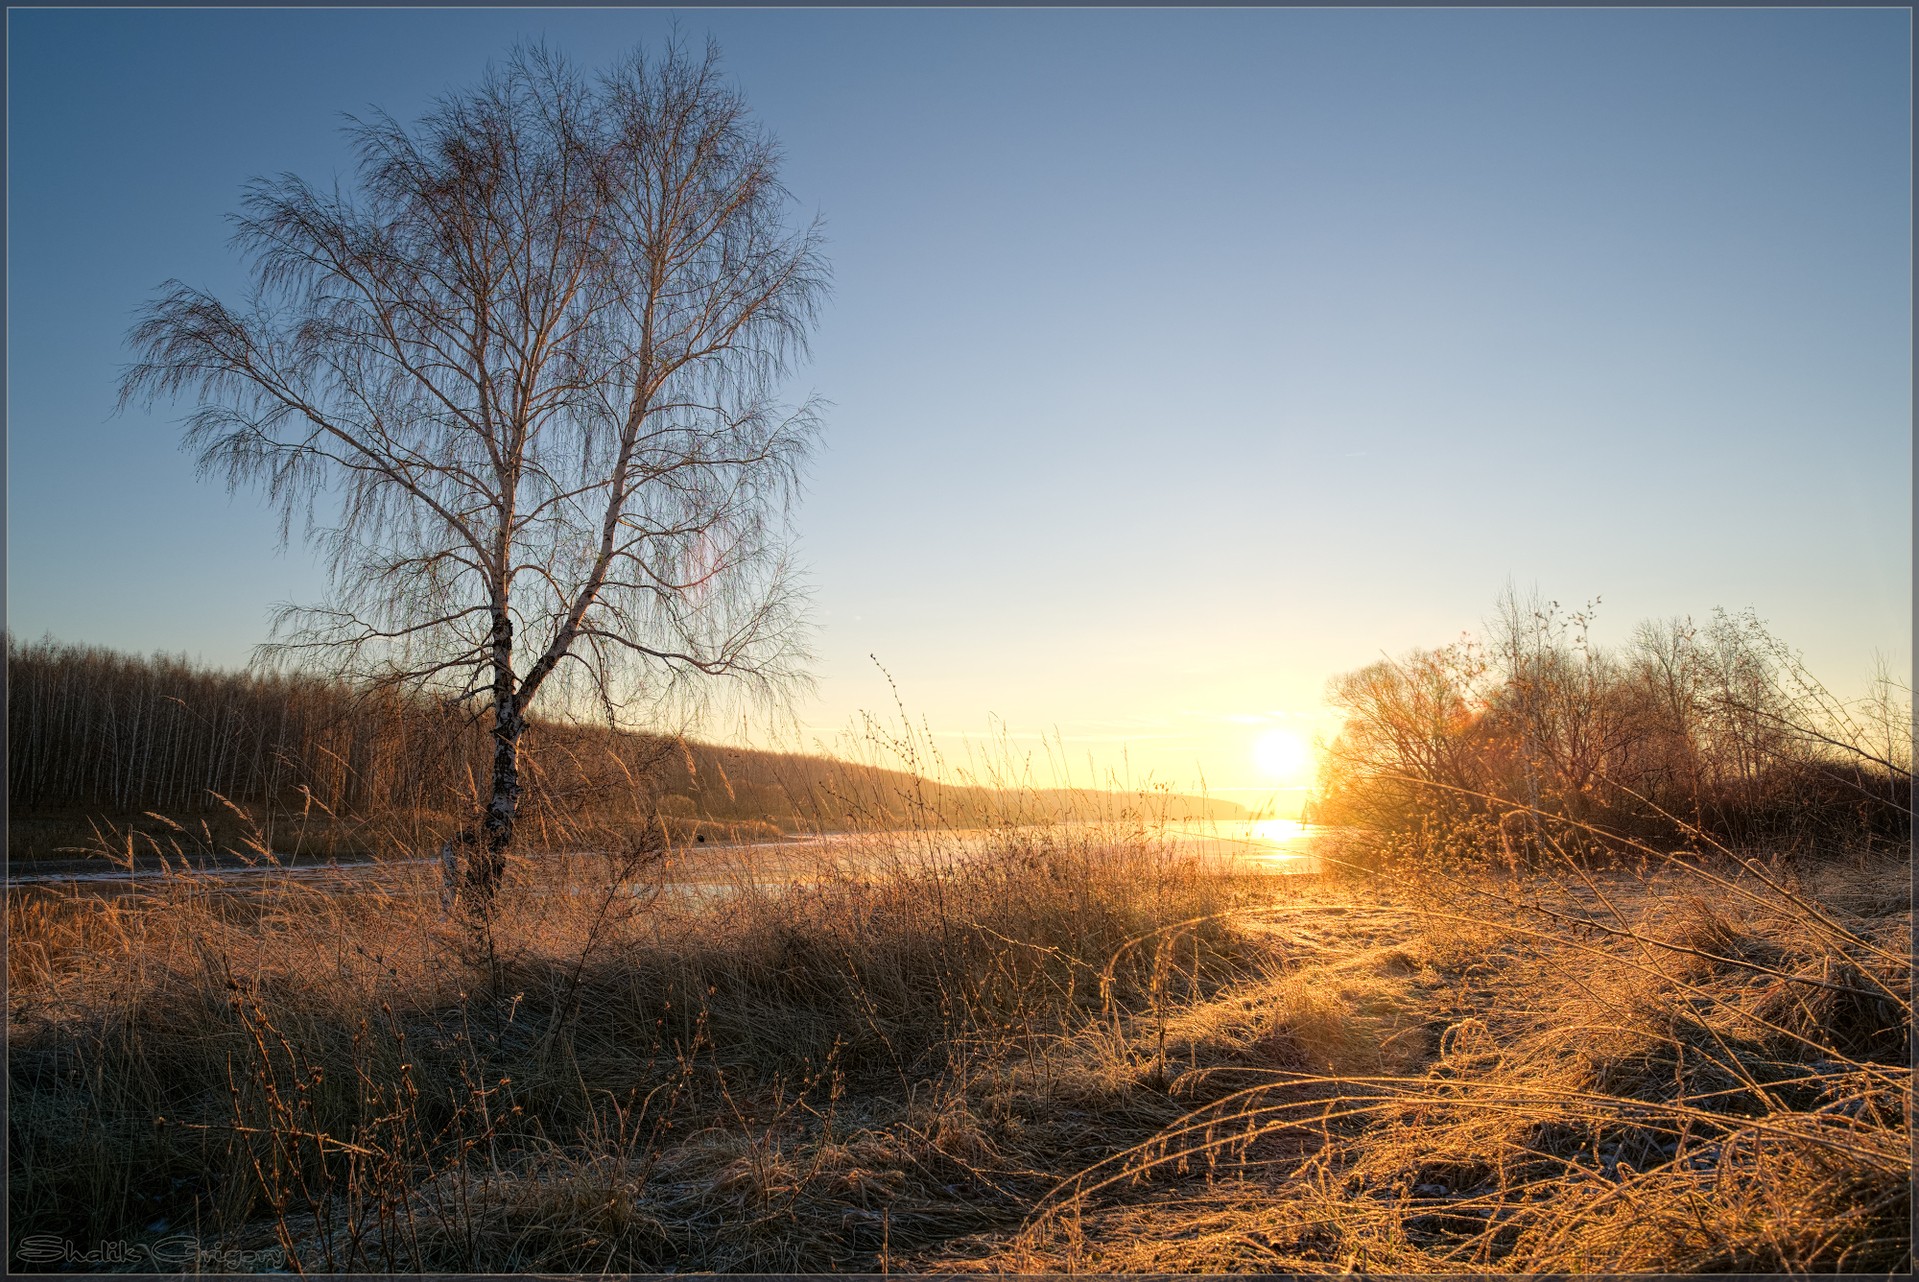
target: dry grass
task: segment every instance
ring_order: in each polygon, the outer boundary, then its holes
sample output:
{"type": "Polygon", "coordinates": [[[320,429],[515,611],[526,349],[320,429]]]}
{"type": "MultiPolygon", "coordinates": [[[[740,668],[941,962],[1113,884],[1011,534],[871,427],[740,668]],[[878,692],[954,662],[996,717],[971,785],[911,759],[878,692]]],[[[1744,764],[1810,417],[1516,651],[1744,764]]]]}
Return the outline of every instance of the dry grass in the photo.
{"type": "MultiPolygon", "coordinates": [[[[1140,835],[1079,828],[1003,830],[981,851],[933,831],[790,886],[769,885],[741,866],[727,887],[667,888],[655,853],[558,856],[518,863],[498,916],[480,935],[442,915],[436,869],[390,867],[378,879],[330,882],[270,871],[246,894],[203,872],[179,872],[123,896],[18,892],[9,902],[12,1246],[48,1233],[80,1246],[119,1241],[178,1252],[184,1234],[202,1265],[281,1254],[309,1269],[808,1269],[890,1264],[927,1243],[996,1224],[1009,1230],[1058,1172],[1105,1154],[1116,1114],[1053,1119],[1027,1079],[1062,1097],[1087,1090],[1085,1036],[1221,989],[1257,959],[1219,917],[1245,889],[1234,877],[1140,835]]],[[[1161,1090],[1157,1109],[1121,1104],[1139,1137],[1176,1115],[1161,1090]]],[[[1108,1073],[1122,1083],[1145,1070],[1127,1061],[1108,1073]]]]}
{"type": "MultiPolygon", "coordinates": [[[[995,1271],[1480,1273],[1894,1271],[1910,1269],[1909,867],[1882,856],[1788,868],[1670,865],[1655,876],[1537,876],[1519,884],[1482,879],[1377,886],[1389,909],[1374,916],[1374,932],[1327,940],[1255,996],[1238,990],[1186,1014],[1198,1038],[1266,1048],[1279,1062],[1263,1068],[1192,1071],[1173,1089],[1223,1092],[1150,1140],[1062,1182],[1015,1239],[981,1237],[944,1253],[946,1267],[995,1271]]],[[[1299,937],[1297,906],[1271,915],[1281,936],[1299,937]]]]}
{"type": "Polygon", "coordinates": [[[1652,874],[1376,877],[1339,882],[1246,877],[1189,855],[1137,825],[1002,828],[969,844],[934,827],[886,838],[785,888],[740,865],[722,891],[670,889],[656,851],[522,861],[488,932],[443,917],[435,873],[394,868],[377,880],[330,884],[273,872],[247,895],[206,874],[180,873],[124,897],[16,893],[9,912],[12,1253],[36,1236],[142,1245],[176,1266],[465,1271],[853,1270],[1401,1272],[1896,1269],[1908,1266],[1907,868],[1885,856],[1784,866],[1668,864],[1652,874]]]}

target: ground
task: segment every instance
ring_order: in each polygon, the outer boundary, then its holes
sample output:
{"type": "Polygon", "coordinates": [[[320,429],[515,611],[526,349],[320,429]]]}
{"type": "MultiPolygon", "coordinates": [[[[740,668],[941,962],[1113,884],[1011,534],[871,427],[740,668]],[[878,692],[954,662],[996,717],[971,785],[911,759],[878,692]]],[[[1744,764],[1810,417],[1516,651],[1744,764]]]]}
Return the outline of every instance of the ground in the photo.
{"type": "Polygon", "coordinates": [[[338,893],[296,877],[275,894],[232,895],[190,875],[129,900],[17,898],[10,904],[13,1248],[35,1233],[86,1243],[187,1243],[206,1268],[296,1252],[308,1269],[482,1270],[1371,1271],[1896,1270],[1908,1261],[1908,879],[1902,858],[1852,854],[1785,862],[1733,855],[1511,876],[1421,868],[1337,877],[1238,877],[1153,841],[1010,834],[992,861],[921,858],[787,892],[746,880],[730,895],[652,899],[589,860],[522,868],[482,940],[441,916],[429,883],[338,893]]]}

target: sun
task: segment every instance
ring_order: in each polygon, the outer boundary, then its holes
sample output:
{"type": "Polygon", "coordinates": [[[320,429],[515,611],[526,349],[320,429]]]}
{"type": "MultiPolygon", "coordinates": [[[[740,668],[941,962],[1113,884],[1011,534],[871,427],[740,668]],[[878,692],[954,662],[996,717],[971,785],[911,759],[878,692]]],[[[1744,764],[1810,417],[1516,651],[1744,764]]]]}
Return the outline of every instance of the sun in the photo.
{"type": "Polygon", "coordinates": [[[1310,761],[1310,752],[1304,740],[1297,733],[1284,729],[1271,729],[1262,734],[1253,744],[1253,755],[1255,763],[1262,773],[1271,779],[1282,781],[1297,779],[1303,776],[1310,761]]]}

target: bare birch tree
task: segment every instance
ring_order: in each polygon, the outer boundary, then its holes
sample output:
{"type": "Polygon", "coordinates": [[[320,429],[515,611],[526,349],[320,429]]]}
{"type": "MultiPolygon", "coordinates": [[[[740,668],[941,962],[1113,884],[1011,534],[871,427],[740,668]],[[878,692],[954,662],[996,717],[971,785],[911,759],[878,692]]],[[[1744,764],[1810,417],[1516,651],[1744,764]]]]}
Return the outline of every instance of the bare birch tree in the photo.
{"type": "Polygon", "coordinates": [[[382,114],[347,123],[359,170],[352,186],[322,190],[290,174],[251,183],[233,222],[254,286],[240,307],[173,280],[145,306],[129,336],[137,358],[122,378],[121,405],[194,398],[185,435],[204,472],[264,489],[288,535],[297,522],[327,552],[331,586],[327,604],[278,612],[268,655],[461,701],[490,719],[491,787],[477,824],[448,842],[449,876],[465,854],[460,891],[484,913],[504,868],[521,795],[519,752],[529,707],[549,689],[592,699],[611,719],[649,708],[692,678],[735,677],[766,693],[801,677],[804,619],[786,551],[787,513],[818,426],[813,404],[782,409],[776,386],[799,356],[829,280],[816,225],[794,224],[776,146],[721,77],[713,47],[698,57],[675,45],[653,58],[636,52],[594,79],[545,49],[518,50],[471,89],[446,96],[412,129],[382,114]]]}

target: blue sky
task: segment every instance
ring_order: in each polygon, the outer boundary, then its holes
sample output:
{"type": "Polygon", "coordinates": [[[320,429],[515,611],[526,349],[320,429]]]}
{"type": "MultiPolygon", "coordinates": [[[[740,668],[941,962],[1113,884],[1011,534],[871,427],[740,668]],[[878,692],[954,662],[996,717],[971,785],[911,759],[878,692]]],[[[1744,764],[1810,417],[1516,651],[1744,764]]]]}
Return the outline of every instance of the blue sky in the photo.
{"type": "MultiPolygon", "coordinates": [[[[1058,734],[1072,755],[1184,782],[1257,789],[1246,744],[1273,723],[1322,728],[1325,679],[1379,656],[1476,628],[1507,580],[1574,604],[1600,596],[1602,637],[1648,617],[1752,606],[1839,687],[1861,681],[1877,651],[1906,667],[1910,650],[1910,92],[1908,15],[1896,10],[683,11],[682,32],[720,40],[729,71],[787,151],[786,180],[803,210],[824,216],[837,289],[792,390],[834,403],[798,523],[819,623],[819,693],[800,714],[819,733],[891,700],[873,653],[940,734],[1058,734]]],[[[375,104],[406,120],[519,40],[543,38],[586,63],[668,32],[664,11],[13,11],[9,15],[8,613],[14,632],[244,662],[274,600],[316,598],[323,582],[304,547],[275,551],[275,521],[254,499],[196,479],[169,411],[111,414],[131,312],[169,276],[234,294],[243,280],[223,223],[246,178],[286,170],[321,179],[348,168],[339,115],[375,104]]]]}

